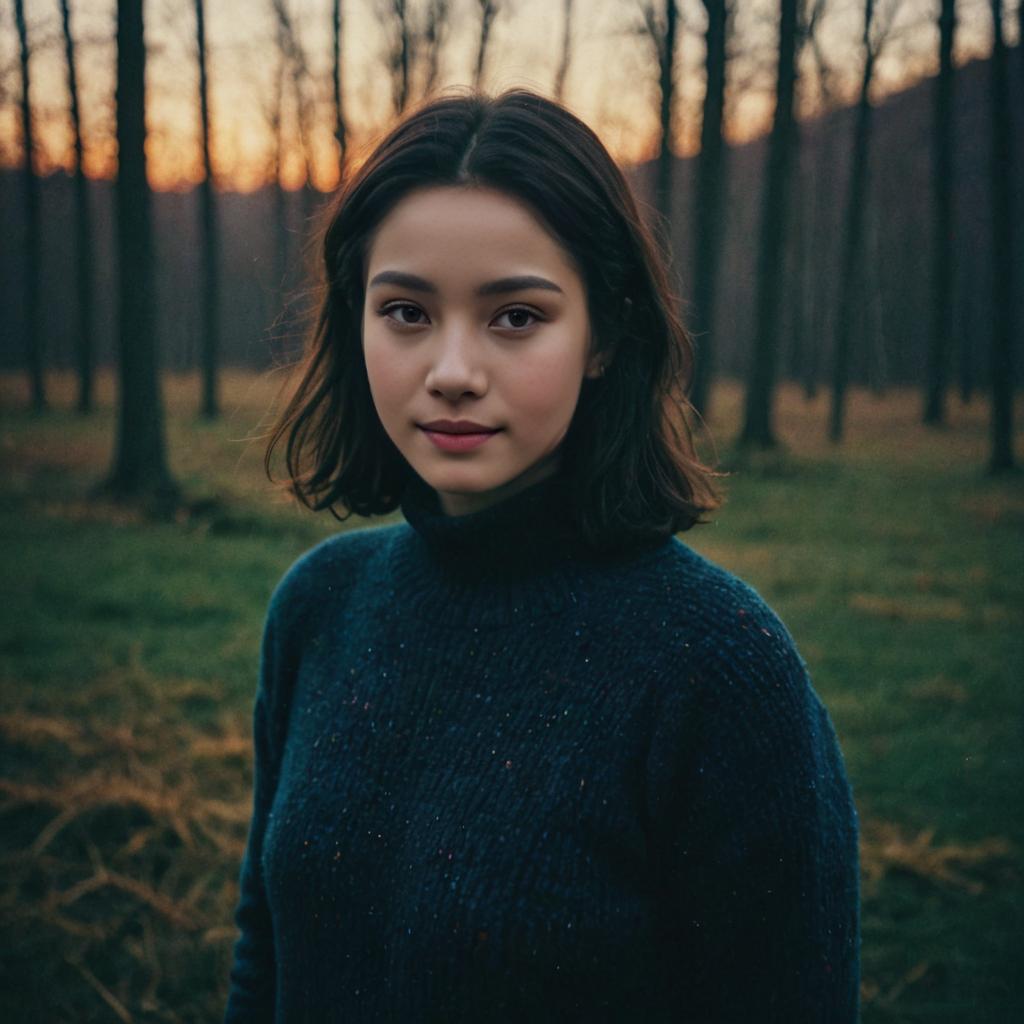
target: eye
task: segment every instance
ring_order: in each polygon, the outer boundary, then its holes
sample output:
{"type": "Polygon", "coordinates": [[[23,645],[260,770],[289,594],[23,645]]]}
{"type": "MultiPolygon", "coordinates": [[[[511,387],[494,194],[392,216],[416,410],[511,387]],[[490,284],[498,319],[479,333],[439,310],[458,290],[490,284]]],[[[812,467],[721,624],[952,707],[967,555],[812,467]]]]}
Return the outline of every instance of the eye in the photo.
{"type": "Polygon", "coordinates": [[[498,314],[493,323],[499,327],[516,331],[524,331],[540,321],[541,317],[533,311],[524,307],[513,307],[498,314]],[[506,323],[500,323],[501,320],[506,320],[506,323]]]}
{"type": "Polygon", "coordinates": [[[379,310],[379,315],[383,316],[402,326],[417,326],[428,322],[425,312],[417,306],[406,303],[396,303],[379,310]]]}

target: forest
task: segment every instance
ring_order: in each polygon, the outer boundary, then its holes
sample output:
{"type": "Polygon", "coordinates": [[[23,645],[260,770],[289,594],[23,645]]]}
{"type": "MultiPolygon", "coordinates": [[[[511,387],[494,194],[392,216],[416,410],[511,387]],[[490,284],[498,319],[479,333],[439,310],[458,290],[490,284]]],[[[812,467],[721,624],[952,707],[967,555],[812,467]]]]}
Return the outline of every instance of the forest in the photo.
{"type": "Polygon", "coordinates": [[[1021,909],[1024,526],[1019,379],[1024,348],[1024,4],[994,0],[590,0],[11,0],[0,9],[0,543],[7,587],[0,618],[0,1013],[8,1020],[215,1021],[223,1011],[252,781],[250,722],[262,616],[276,579],[311,543],[355,524],[296,510],[263,475],[261,442],[308,335],[320,292],[318,241],[333,197],[396,118],[443,89],[530,87],[562,102],[592,125],[620,163],[669,262],[680,314],[694,337],[697,361],[689,391],[700,448],[722,473],[728,501],[713,523],[686,533],[685,542],[751,581],[789,622],[842,742],[862,823],[863,1020],[1004,1022],[1024,1012],[1015,947],[1021,909]]]}

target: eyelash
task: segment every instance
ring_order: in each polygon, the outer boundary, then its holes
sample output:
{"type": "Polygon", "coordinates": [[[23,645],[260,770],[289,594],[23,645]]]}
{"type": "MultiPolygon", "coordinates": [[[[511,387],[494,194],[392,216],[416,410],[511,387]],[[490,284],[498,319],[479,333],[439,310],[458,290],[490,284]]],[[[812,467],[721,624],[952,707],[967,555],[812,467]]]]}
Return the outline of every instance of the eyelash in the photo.
{"type": "MultiPolygon", "coordinates": [[[[543,315],[528,307],[520,305],[516,305],[500,310],[494,319],[516,312],[522,312],[533,318],[533,322],[519,328],[513,327],[501,328],[516,333],[524,333],[528,330],[544,320],[543,315]]],[[[390,319],[400,328],[413,328],[423,325],[419,323],[405,323],[390,316],[393,311],[404,309],[412,309],[426,316],[425,312],[413,303],[403,302],[396,302],[380,308],[377,315],[390,319]]]]}

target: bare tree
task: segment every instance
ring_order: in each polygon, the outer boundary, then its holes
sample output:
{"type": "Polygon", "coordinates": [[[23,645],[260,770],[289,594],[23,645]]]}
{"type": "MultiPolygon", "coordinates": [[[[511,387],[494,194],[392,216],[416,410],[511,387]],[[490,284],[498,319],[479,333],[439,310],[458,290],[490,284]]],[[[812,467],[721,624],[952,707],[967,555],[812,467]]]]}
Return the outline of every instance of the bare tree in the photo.
{"type": "Polygon", "coordinates": [[[393,106],[396,115],[401,115],[412,100],[411,85],[415,43],[412,11],[408,0],[378,0],[378,10],[382,20],[387,27],[388,41],[385,57],[391,80],[393,106]]]}
{"type": "Polygon", "coordinates": [[[145,141],[145,50],[142,0],[117,0],[117,63],[116,114],[118,153],[118,173],[116,189],[117,235],[119,266],[119,409],[114,465],[104,487],[118,498],[150,498],[165,504],[174,500],[177,490],[166,465],[163,413],[155,332],[153,253],[149,187],[146,170],[145,141]]]}
{"type": "Polygon", "coordinates": [[[786,254],[787,278],[793,283],[790,292],[790,322],[787,355],[787,375],[790,379],[802,381],[806,397],[809,378],[809,348],[807,328],[810,287],[808,279],[811,262],[808,243],[809,227],[807,184],[802,164],[804,160],[802,138],[794,158],[793,182],[795,193],[791,201],[790,244],[786,254]]]}
{"type": "Polygon", "coordinates": [[[480,10],[480,26],[473,83],[475,88],[479,89],[481,87],[493,22],[499,13],[501,8],[500,0],[476,0],[480,10]]]}
{"type": "Polygon", "coordinates": [[[344,180],[347,161],[347,127],[345,118],[343,98],[343,76],[342,53],[343,25],[343,7],[342,0],[333,0],[332,15],[333,39],[333,71],[332,78],[334,102],[335,122],[334,134],[338,149],[339,170],[340,178],[344,180]]]}
{"type": "MultiPolygon", "coordinates": [[[[804,129],[797,121],[794,126],[792,187],[794,192],[791,198],[791,240],[787,250],[787,274],[796,286],[789,290],[790,300],[789,376],[802,382],[805,398],[812,399],[816,392],[820,350],[819,337],[813,329],[814,317],[818,311],[816,281],[820,272],[820,253],[811,240],[824,191],[816,186],[820,179],[812,160],[804,160],[804,129]]],[[[810,48],[817,70],[817,88],[825,109],[831,106],[829,79],[830,69],[824,59],[818,36],[818,27],[827,5],[827,0],[801,0],[797,11],[798,20],[795,62],[798,68],[805,48],[810,48]]],[[[797,95],[811,87],[811,76],[798,75],[797,95]]]]}
{"type": "Polygon", "coordinates": [[[953,270],[953,161],[955,145],[953,126],[953,92],[954,70],[952,57],[956,24],[955,0],[939,0],[939,74],[936,82],[932,154],[934,190],[933,199],[933,223],[932,320],[925,396],[924,423],[931,425],[940,425],[946,422],[946,395],[952,320],[953,270]]]}
{"type": "Polygon", "coordinates": [[[656,165],[655,192],[655,205],[662,219],[667,238],[671,238],[672,206],[672,171],[674,160],[672,145],[672,132],[675,104],[675,55],[678,20],[677,0],[664,0],[664,10],[660,10],[654,5],[661,0],[638,0],[646,31],[655,53],[659,72],[660,106],[659,110],[660,140],[656,165]]]}
{"type": "Polygon", "coordinates": [[[833,364],[832,399],[829,422],[829,438],[834,443],[841,441],[844,428],[845,401],[848,388],[850,346],[857,303],[863,296],[864,277],[863,258],[866,196],[867,197],[873,109],[869,98],[876,63],[891,29],[900,0],[891,0],[877,18],[875,0],[866,0],[862,32],[863,64],[850,161],[850,172],[845,211],[843,235],[843,254],[840,273],[833,364]]]}
{"type": "Polygon", "coordinates": [[[406,0],[377,0],[377,8],[386,31],[385,63],[390,75],[394,110],[398,116],[419,96],[424,96],[435,90],[440,74],[440,57],[448,32],[451,5],[449,0],[425,0],[424,4],[417,8],[406,0]]]}
{"type": "Polygon", "coordinates": [[[695,226],[696,241],[692,274],[696,319],[697,355],[691,398],[693,404],[704,416],[708,415],[714,355],[714,308],[723,229],[723,200],[725,192],[726,150],[723,129],[725,100],[727,40],[730,21],[730,8],[726,0],[703,0],[707,18],[705,37],[705,88],[701,129],[701,146],[697,166],[697,181],[693,196],[692,222],[695,226]]]}
{"type": "Polygon", "coordinates": [[[18,33],[21,80],[21,102],[20,106],[23,147],[23,175],[25,202],[25,236],[26,250],[25,271],[27,338],[26,357],[29,379],[32,409],[37,413],[46,409],[45,381],[43,367],[42,334],[40,318],[40,277],[42,266],[39,188],[35,173],[34,147],[30,93],[30,53],[23,0],[15,0],[15,19],[18,33]]]}
{"type": "Polygon", "coordinates": [[[260,109],[266,121],[267,133],[272,142],[266,168],[266,178],[270,192],[272,236],[268,305],[273,314],[267,320],[276,329],[282,322],[286,301],[289,262],[288,227],[286,195],[282,185],[283,155],[286,148],[286,134],[284,114],[284,99],[290,77],[279,25],[274,27],[277,59],[267,78],[253,76],[252,89],[260,93],[260,109]]]}
{"type": "Polygon", "coordinates": [[[556,99],[560,102],[564,102],[565,85],[571,59],[574,0],[563,0],[563,31],[562,44],[559,64],[556,72],[553,91],[556,99]]]}
{"type": "MultiPolygon", "coordinates": [[[[815,183],[811,208],[813,226],[811,234],[815,258],[809,271],[814,283],[808,287],[813,291],[810,314],[812,345],[805,350],[804,393],[809,398],[816,398],[825,352],[825,341],[830,335],[835,312],[830,284],[839,276],[831,258],[833,237],[836,233],[831,223],[831,212],[834,205],[834,169],[839,158],[838,152],[844,139],[843,123],[839,118],[822,116],[814,166],[815,183]]],[[[805,41],[813,57],[820,106],[825,114],[838,108],[840,103],[835,82],[837,73],[826,57],[818,29],[830,0],[810,0],[813,6],[808,16],[805,41]]]]}
{"type": "Polygon", "coordinates": [[[1004,40],[1002,0],[991,0],[993,27],[993,47],[991,61],[991,192],[993,235],[993,319],[991,353],[992,401],[992,443],[990,470],[997,473],[1012,470],[1015,465],[1013,442],[1013,407],[1014,373],[1012,339],[1012,320],[1015,307],[1013,253],[1014,249],[1011,183],[1016,180],[1014,176],[1007,48],[1004,40]]]}
{"type": "Polygon", "coordinates": [[[220,292],[219,233],[211,155],[209,106],[208,55],[205,29],[204,0],[195,0],[196,40],[199,71],[199,88],[201,139],[204,173],[200,189],[200,230],[203,253],[203,300],[202,331],[203,389],[202,412],[207,419],[215,419],[219,414],[218,377],[219,347],[219,296],[220,292]]]}
{"type": "Polygon", "coordinates": [[[976,372],[971,324],[975,321],[977,303],[976,267],[973,260],[960,260],[957,266],[957,291],[959,298],[959,314],[957,318],[957,332],[959,343],[957,349],[959,399],[965,406],[973,400],[976,384],[975,376],[976,372]]]}
{"type": "Polygon", "coordinates": [[[797,0],[780,0],[780,9],[775,111],[768,146],[766,179],[762,195],[761,230],[756,289],[756,330],[753,357],[746,390],[743,428],[738,441],[743,446],[769,448],[777,444],[772,421],[779,334],[782,262],[778,254],[784,251],[794,132],[795,57],[798,25],[797,0]]]}
{"type": "Polygon", "coordinates": [[[88,196],[88,188],[83,166],[83,144],[74,41],[72,32],[69,0],[60,0],[70,103],[70,115],[74,139],[73,166],[75,194],[76,280],[78,304],[78,316],[76,352],[78,371],[78,389],[77,410],[84,415],[92,411],[93,404],[93,367],[94,359],[93,322],[94,300],[92,273],[93,248],[92,225],[88,196]]]}
{"type": "Polygon", "coordinates": [[[311,211],[312,191],[311,185],[312,152],[312,140],[315,116],[314,85],[304,50],[300,42],[287,6],[287,0],[271,0],[274,15],[276,20],[279,45],[291,78],[297,111],[298,131],[305,168],[305,179],[303,189],[304,207],[308,215],[311,211]]]}
{"type": "Polygon", "coordinates": [[[450,7],[447,0],[429,0],[426,11],[422,43],[424,69],[422,94],[428,95],[435,89],[440,75],[440,56],[447,34],[450,7]]]}

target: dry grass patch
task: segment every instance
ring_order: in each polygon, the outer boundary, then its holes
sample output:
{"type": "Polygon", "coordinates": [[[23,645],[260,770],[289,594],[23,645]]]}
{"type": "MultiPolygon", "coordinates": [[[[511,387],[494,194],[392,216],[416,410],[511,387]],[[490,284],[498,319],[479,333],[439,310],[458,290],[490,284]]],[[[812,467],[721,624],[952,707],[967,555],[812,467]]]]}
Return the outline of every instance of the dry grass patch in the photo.
{"type": "Polygon", "coordinates": [[[206,726],[196,726],[187,715],[190,701],[216,698],[220,689],[190,680],[160,682],[130,673],[115,673],[77,695],[72,716],[12,710],[0,717],[0,730],[9,769],[0,780],[0,923],[7,934],[24,936],[18,953],[27,957],[29,948],[43,946],[50,971],[65,970],[59,985],[45,995],[56,1019],[101,1019],[112,1010],[120,1019],[175,1020],[216,1019],[221,1011],[234,928],[231,918],[237,895],[237,879],[250,813],[251,745],[246,716],[226,713],[206,726]],[[122,703],[114,711],[105,705],[114,693],[122,703]],[[185,981],[203,978],[198,988],[185,981]]]}
{"type": "Polygon", "coordinates": [[[992,887],[1017,881],[1017,873],[1013,860],[1016,856],[1016,849],[1006,838],[990,837],[974,843],[934,843],[936,830],[933,826],[912,833],[897,823],[868,819],[861,822],[861,866],[865,894],[869,899],[877,894],[881,881],[892,872],[910,875],[943,889],[956,889],[978,897],[992,887]]]}

